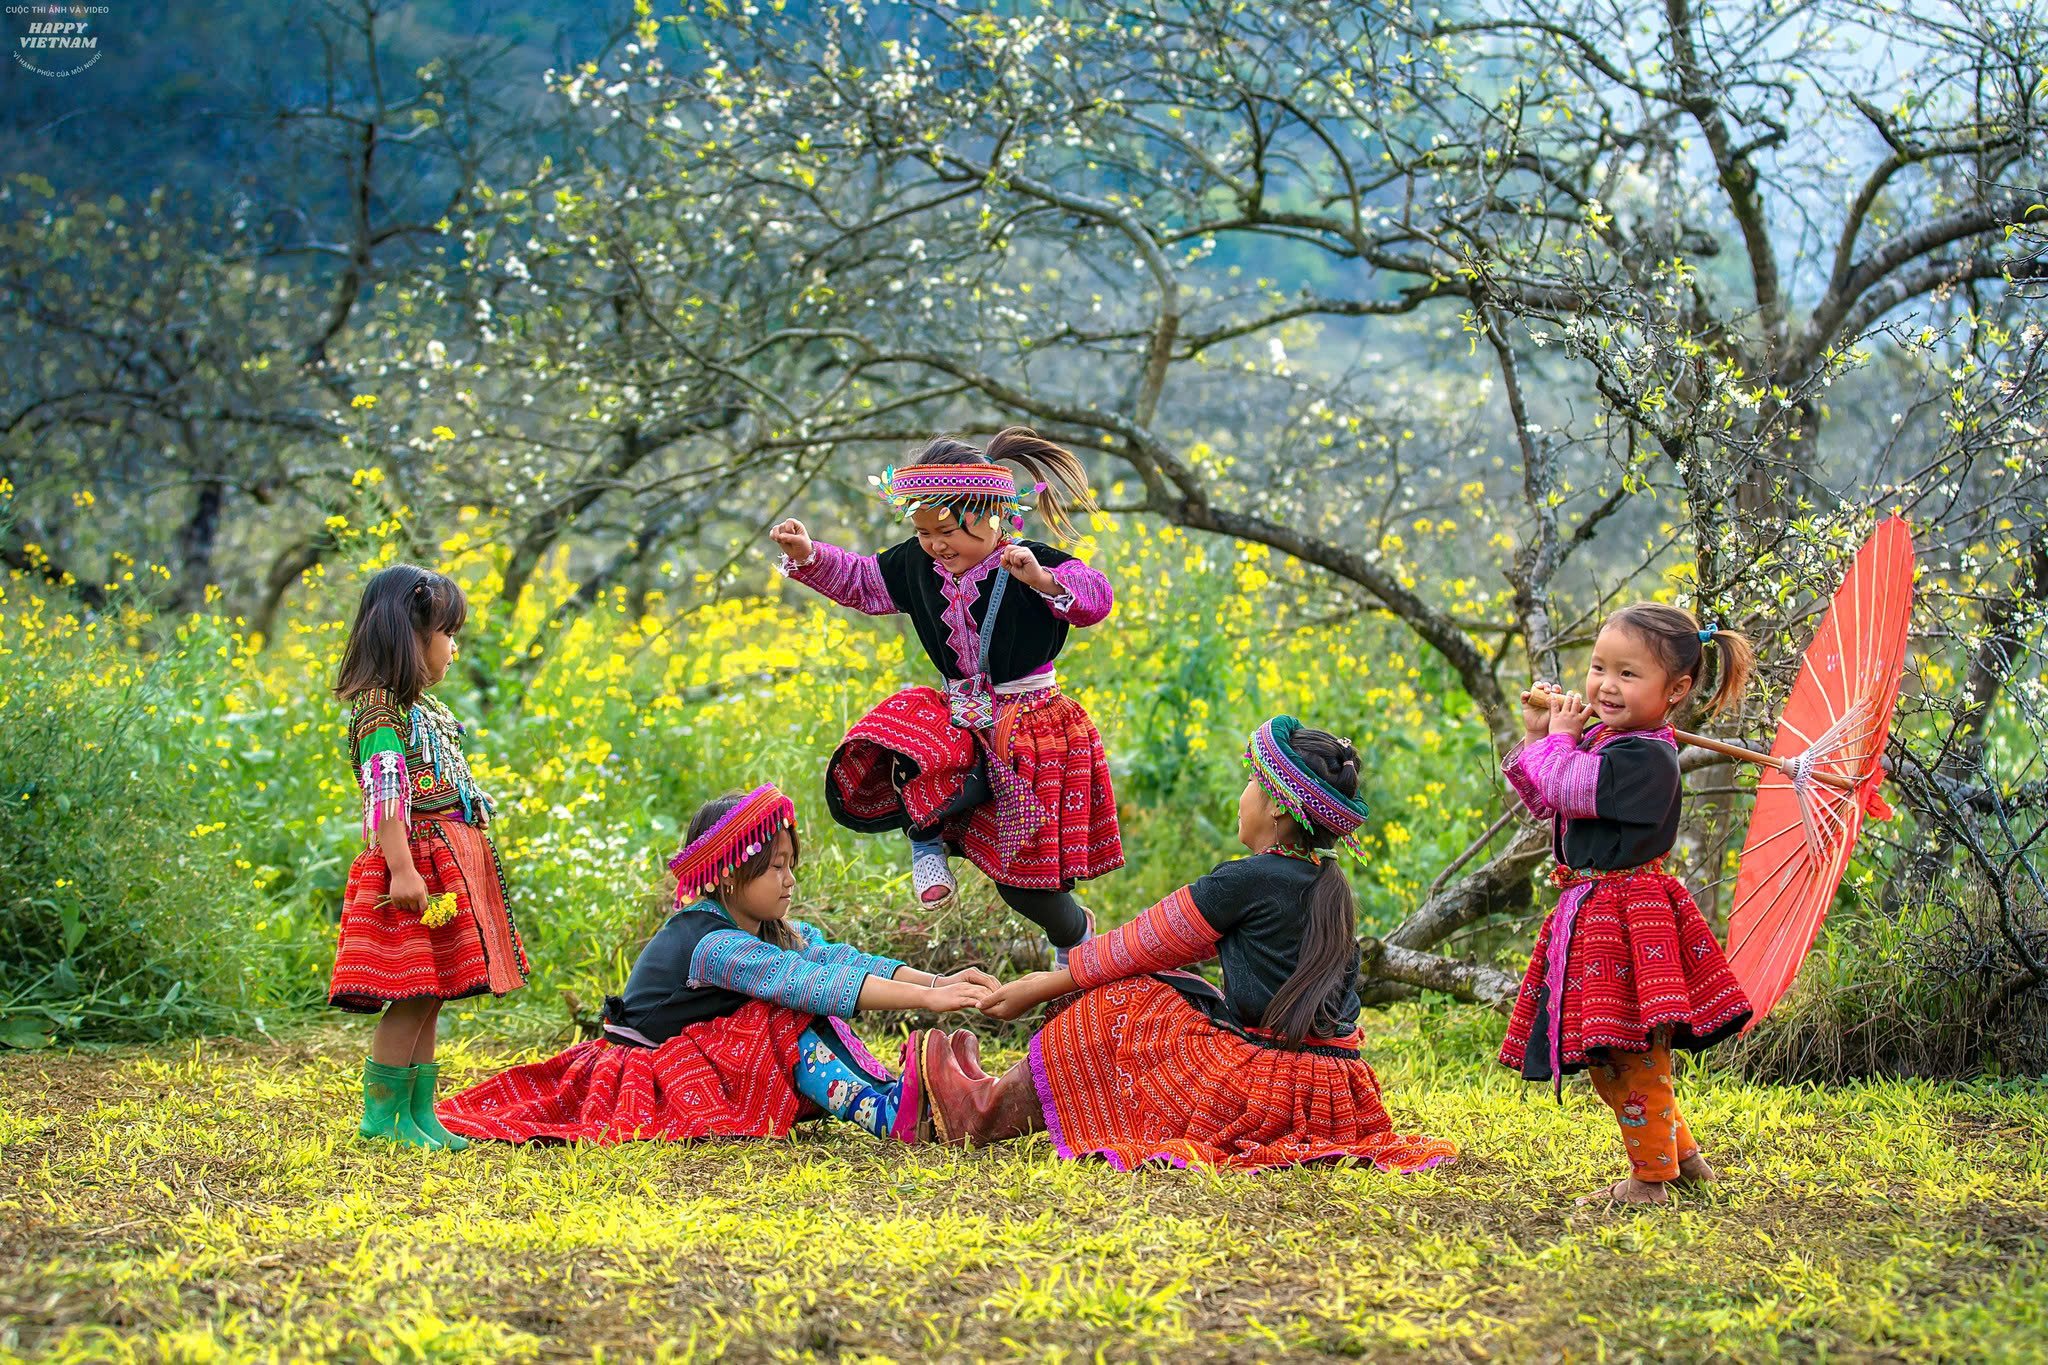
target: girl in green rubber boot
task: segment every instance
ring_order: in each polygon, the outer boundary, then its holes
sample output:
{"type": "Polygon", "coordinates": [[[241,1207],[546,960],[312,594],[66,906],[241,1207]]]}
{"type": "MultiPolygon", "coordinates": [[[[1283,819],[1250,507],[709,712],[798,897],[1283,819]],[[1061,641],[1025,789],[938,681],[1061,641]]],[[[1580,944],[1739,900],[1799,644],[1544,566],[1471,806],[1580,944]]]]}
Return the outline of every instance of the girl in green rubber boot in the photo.
{"type": "Polygon", "coordinates": [[[502,868],[486,829],[493,803],[475,786],[462,751],[464,729],[428,690],[445,676],[467,605],[459,586],[438,572],[402,564],[380,571],[366,585],[334,691],[352,709],[347,751],[363,801],[363,847],[349,871],[329,1003],[355,1013],[381,1013],[363,1075],[362,1137],[422,1148],[462,1150],[469,1142],[445,1129],[435,1115],[437,1019],[443,1002],[488,992],[499,996],[524,984],[528,970],[522,944],[508,912],[502,868]]]}

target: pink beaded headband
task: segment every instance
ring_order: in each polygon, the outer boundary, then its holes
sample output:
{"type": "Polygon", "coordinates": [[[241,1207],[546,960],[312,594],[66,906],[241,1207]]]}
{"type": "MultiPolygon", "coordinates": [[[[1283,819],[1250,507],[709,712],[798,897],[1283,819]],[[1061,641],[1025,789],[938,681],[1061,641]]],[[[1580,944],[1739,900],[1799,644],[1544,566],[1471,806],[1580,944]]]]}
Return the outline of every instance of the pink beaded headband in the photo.
{"type": "Polygon", "coordinates": [[[667,866],[677,878],[675,904],[681,906],[695,900],[716,885],[721,877],[773,842],[778,831],[795,826],[794,803],[770,782],[754,789],[704,833],[673,855],[667,866]]]}
{"type": "Polygon", "coordinates": [[[971,464],[936,464],[886,468],[878,479],[870,480],[881,487],[884,497],[904,515],[926,506],[968,513],[967,521],[975,513],[1007,522],[1015,529],[1021,529],[1037,495],[1045,492],[1046,484],[1037,482],[1029,494],[1020,493],[1014,473],[1004,465],[989,463],[971,464]]]}

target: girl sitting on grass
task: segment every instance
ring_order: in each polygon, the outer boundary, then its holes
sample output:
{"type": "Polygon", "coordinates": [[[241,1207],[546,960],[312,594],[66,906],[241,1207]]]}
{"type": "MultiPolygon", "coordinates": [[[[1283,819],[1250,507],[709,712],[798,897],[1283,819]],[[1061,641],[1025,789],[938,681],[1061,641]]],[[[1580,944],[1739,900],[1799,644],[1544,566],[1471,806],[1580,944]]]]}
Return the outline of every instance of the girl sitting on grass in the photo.
{"type": "Polygon", "coordinates": [[[1708,713],[1719,712],[1738,697],[1752,667],[1752,649],[1742,634],[1700,625],[1688,611],[1661,604],[1637,604],[1610,616],[1594,643],[1583,696],[1539,682],[1522,695],[1526,739],[1503,763],[1504,774],[1531,815],[1550,821],[1559,903],[1541,927],[1499,1059],[1527,1079],[1561,1085],[1563,1076],[1583,1069],[1617,1119],[1632,1174],[1580,1202],[1666,1203],[1668,1183],[1716,1179],[1675,1103],[1671,1049],[1702,1049],[1741,1030],[1752,1008],[1686,887],[1662,869],[1679,827],[1682,792],[1677,741],[1668,721],[1708,671],[1711,644],[1721,664],[1708,713]]]}
{"type": "Polygon", "coordinates": [[[991,1017],[1013,1020],[1037,1004],[1082,991],[1031,1039],[1028,1058],[997,1079],[981,1073],[971,1035],[928,1034],[923,1061],[937,1132],[949,1143],[978,1146],[1047,1128],[1061,1157],[1101,1156],[1124,1171],[1154,1161],[1257,1169],[1352,1157],[1403,1173],[1456,1158],[1450,1141],[1394,1133],[1372,1067],[1359,1054],[1355,901],[1330,846],[1354,842],[1367,810],[1358,797],[1359,757],[1350,743],[1282,715],[1259,728],[1245,751],[1251,773],[1238,806],[1238,836],[1252,856],[1226,862],[1124,925],[1075,949],[1062,969],[1026,976],[999,989],[981,1007],[991,1017]],[[1224,982],[1221,992],[1181,967],[1220,957],[1224,982]]]}
{"type": "Polygon", "coordinates": [[[641,951],[622,994],[605,1000],[604,1037],[580,1043],[551,1059],[513,1068],[442,1102],[441,1119],[456,1132],[504,1141],[585,1140],[601,1143],[730,1135],[782,1137],[799,1118],[829,1115],[885,1139],[918,1142],[925,1114],[915,1033],[905,1048],[903,1070],[893,1078],[845,1024],[859,1010],[957,1011],[977,1006],[997,982],[974,968],[939,978],[892,960],[828,942],[813,926],[789,920],[800,848],[792,802],[771,784],[713,800],[698,812],[669,868],[676,876],[675,911],[641,951]]]}
{"type": "Polygon", "coordinates": [[[494,806],[472,779],[464,754],[464,727],[427,691],[442,680],[454,656],[454,640],[466,618],[466,600],[458,585],[438,572],[400,563],[377,573],[366,585],[347,643],[334,692],[352,708],[346,750],[362,800],[363,847],[348,873],[329,1003],[358,1014],[382,1012],[364,1068],[362,1137],[418,1147],[460,1149],[469,1144],[441,1127],[435,1116],[437,1019],[442,1003],[487,992],[500,996],[523,985],[528,972],[523,945],[509,915],[502,869],[486,827],[494,806]]]}

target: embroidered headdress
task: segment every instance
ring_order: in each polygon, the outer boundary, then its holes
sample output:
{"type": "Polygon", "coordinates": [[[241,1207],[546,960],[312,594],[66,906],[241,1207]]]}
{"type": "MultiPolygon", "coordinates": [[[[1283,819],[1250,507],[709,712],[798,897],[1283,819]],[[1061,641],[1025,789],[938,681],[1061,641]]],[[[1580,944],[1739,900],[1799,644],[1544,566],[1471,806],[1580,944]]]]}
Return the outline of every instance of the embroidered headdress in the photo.
{"type": "Polygon", "coordinates": [[[906,516],[923,506],[951,509],[965,525],[979,517],[1006,521],[1014,529],[1020,529],[1037,496],[1047,489],[1043,482],[1036,483],[1029,492],[1020,492],[1014,471],[999,463],[927,464],[886,468],[880,477],[871,479],[900,514],[906,516]]]}
{"type": "Polygon", "coordinates": [[[699,837],[687,844],[668,861],[669,870],[677,877],[675,904],[681,906],[694,901],[715,886],[722,876],[771,844],[780,830],[795,827],[795,811],[791,800],[770,782],[754,789],[699,837]]]}
{"type": "Polygon", "coordinates": [[[1306,766],[1290,742],[1302,725],[1295,717],[1282,715],[1261,724],[1249,741],[1244,756],[1254,777],[1273,800],[1301,825],[1332,836],[1354,854],[1363,854],[1357,834],[1367,818],[1368,807],[1354,796],[1345,796],[1306,766]]]}

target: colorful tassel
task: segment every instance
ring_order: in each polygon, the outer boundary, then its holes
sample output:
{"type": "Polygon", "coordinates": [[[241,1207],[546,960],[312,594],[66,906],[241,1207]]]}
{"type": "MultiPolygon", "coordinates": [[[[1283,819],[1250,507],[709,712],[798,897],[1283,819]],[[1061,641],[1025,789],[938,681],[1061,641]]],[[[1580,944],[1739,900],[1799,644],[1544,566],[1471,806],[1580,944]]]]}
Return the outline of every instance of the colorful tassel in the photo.
{"type": "Polygon", "coordinates": [[[378,829],[385,819],[394,818],[410,823],[410,781],[403,752],[394,749],[371,753],[360,769],[364,796],[363,839],[366,844],[375,844],[378,829]]]}

